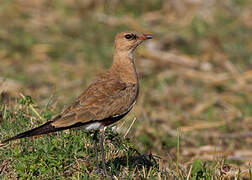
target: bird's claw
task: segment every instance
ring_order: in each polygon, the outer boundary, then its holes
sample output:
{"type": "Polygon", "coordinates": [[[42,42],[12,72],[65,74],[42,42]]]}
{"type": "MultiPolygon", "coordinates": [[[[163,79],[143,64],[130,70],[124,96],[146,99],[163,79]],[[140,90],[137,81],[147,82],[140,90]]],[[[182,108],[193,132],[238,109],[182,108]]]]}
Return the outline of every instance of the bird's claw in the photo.
{"type": "Polygon", "coordinates": [[[108,176],[107,172],[99,168],[98,170],[98,167],[95,171],[95,173],[103,176],[108,176]]]}

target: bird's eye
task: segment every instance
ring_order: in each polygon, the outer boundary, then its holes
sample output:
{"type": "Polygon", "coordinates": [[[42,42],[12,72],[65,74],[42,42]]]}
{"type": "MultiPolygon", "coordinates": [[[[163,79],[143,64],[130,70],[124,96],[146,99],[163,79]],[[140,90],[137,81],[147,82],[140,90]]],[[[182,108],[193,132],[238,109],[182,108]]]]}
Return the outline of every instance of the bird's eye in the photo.
{"type": "Polygon", "coordinates": [[[131,39],[132,37],[132,35],[130,34],[126,34],[125,37],[127,39],[131,39]]]}

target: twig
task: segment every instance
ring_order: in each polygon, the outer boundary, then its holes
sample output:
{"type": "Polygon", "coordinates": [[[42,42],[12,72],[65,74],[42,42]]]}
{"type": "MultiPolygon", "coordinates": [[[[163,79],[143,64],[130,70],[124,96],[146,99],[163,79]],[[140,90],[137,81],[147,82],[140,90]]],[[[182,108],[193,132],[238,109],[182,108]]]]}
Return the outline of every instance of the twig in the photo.
{"type": "Polygon", "coordinates": [[[189,180],[190,176],[191,176],[192,166],[191,164],[189,171],[188,176],[187,174],[187,179],[185,180],[189,180]]]}
{"type": "Polygon", "coordinates": [[[117,131],[122,128],[126,121],[124,119],[117,127],[116,129],[117,131]]]}
{"type": "MultiPolygon", "coordinates": [[[[40,118],[38,119],[44,120],[44,117],[43,119],[33,106],[32,104],[29,104],[29,108],[40,118]]],[[[27,99],[26,98],[21,92],[20,95],[23,99],[27,99]]]]}
{"type": "Polygon", "coordinates": [[[136,119],[136,118],[135,116],[130,126],[123,137],[123,138],[127,138],[126,137],[134,123],[136,119]]]}
{"type": "Polygon", "coordinates": [[[225,122],[223,121],[219,121],[215,122],[206,122],[196,123],[198,124],[194,123],[193,125],[185,126],[178,128],[183,132],[187,132],[195,130],[199,130],[213,128],[225,125],[225,122]]]}
{"type": "Polygon", "coordinates": [[[180,152],[179,153],[180,149],[180,143],[179,132],[179,128],[177,128],[177,158],[176,165],[177,173],[179,173],[179,166],[178,168],[179,164],[179,160],[180,152]]]}
{"type": "Polygon", "coordinates": [[[170,53],[166,53],[161,51],[155,50],[152,49],[151,52],[146,49],[142,48],[138,51],[142,56],[143,56],[152,60],[153,60],[154,63],[160,66],[165,66],[176,65],[193,68],[199,67],[200,64],[196,60],[192,60],[191,58],[184,56],[180,56],[170,53]]]}
{"type": "Polygon", "coordinates": [[[252,132],[245,132],[241,133],[229,133],[218,135],[216,136],[219,138],[228,138],[232,139],[239,138],[252,137],[252,132]]]}

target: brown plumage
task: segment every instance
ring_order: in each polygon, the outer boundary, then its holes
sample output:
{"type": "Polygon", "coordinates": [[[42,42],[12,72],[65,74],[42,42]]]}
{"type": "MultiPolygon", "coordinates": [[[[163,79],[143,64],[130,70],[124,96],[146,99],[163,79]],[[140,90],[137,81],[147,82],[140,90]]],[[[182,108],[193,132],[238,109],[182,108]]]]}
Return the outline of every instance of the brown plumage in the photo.
{"type": "MultiPolygon", "coordinates": [[[[139,85],[137,74],[133,59],[133,50],[146,39],[152,39],[151,35],[141,34],[134,32],[123,32],[118,34],[115,39],[115,43],[114,60],[112,66],[104,73],[99,76],[77,99],[73,104],[63,111],[52,120],[43,125],[6,140],[2,143],[21,138],[44,134],[77,127],[81,127],[87,130],[97,130],[105,127],[119,120],[127,114],[132,108],[138,95],[139,85]]],[[[105,173],[106,174],[105,162],[103,164],[105,173]]]]}

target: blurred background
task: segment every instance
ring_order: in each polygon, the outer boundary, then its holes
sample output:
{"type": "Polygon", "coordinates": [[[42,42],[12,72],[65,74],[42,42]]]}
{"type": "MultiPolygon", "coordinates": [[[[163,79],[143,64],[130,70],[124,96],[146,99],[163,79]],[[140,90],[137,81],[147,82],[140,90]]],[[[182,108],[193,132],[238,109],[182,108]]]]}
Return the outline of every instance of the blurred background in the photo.
{"type": "Polygon", "coordinates": [[[136,117],[128,136],[140,152],[158,155],[162,160],[164,166],[177,159],[177,151],[178,133],[180,138],[179,145],[179,162],[185,166],[197,158],[208,161],[217,160],[228,162],[232,168],[245,170],[249,167],[252,160],[252,40],[252,0],[155,0],[126,0],[39,0],[13,0],[11,1],[1,1],[0,10],[0,86],[1,100],[19,98],[21,93],[31,96],[42,107],[48,105],[54,114],[60,112],[62,108],[69,104],[94,80],[95,76],[110,67],[113,57],[113,43],[115,34],[121,31],[130,30],[153,34],[153,38],[137,49],[135,53],[135,61],[141,84],[140,95],[136,105],[131,114],[119,123],[119,132],[125,132],[136,117]]]}

